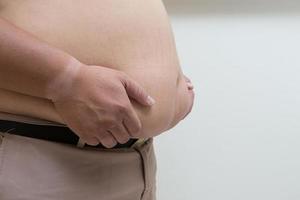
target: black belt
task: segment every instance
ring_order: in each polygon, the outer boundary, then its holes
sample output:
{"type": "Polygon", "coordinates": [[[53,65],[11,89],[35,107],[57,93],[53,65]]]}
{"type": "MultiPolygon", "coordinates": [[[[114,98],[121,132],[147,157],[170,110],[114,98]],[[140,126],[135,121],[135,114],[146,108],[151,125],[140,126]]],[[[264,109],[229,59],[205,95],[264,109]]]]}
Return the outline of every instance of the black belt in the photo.
{"type": "MultiPolygon", "coordinates": [[[[79,138],[71,129],[66,126],[44,125],[33,124],[13,121],[5,120],[0,120],[0,132],[2,132],[28,137],[56,142],[71,144],[77,145],[79,138]]],[[[130,139],[127,143],[121,144],[119,143],[115,146],[112,148],[128,148],[132,146],[138,139],[130,139]]],[[[107,148],[100,143],[97,146],[85,145],[86,146],[98,148],[107,148]]]]}

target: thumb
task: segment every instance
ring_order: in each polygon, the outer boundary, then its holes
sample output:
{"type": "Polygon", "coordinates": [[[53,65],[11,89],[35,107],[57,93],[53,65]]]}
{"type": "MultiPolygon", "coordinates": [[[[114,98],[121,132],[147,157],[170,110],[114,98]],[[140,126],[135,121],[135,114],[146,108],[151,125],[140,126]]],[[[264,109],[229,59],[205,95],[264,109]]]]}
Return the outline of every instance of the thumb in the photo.
{"type": "Polygon", "coordinates": [[[147,106],[152,106],[155,102],[155,100],[150,96],[147,93],[144,89],[144,88],[140,86],[137,82],[129,78],[124,78],[122,82],[123,82],[124,87],[126,90],[128,96],[134,99],[141,104],[147,106]]]}

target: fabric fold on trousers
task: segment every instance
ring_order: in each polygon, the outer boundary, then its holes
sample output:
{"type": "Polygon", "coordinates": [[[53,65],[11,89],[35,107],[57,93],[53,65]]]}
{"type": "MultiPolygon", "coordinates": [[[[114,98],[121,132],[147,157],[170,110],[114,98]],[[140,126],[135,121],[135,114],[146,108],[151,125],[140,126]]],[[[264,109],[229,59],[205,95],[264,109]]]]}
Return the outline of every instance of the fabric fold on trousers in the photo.
{"type": "Polygon", "coordinates": [[[153,146],[153,138],[151,138],[139,147],[131,148],[109,149],[81,148],[71,145],[36,139],[0,132],[0,200],[7,200],[95,200],[156,200],[155,191],[156,161],[153,146]]]}

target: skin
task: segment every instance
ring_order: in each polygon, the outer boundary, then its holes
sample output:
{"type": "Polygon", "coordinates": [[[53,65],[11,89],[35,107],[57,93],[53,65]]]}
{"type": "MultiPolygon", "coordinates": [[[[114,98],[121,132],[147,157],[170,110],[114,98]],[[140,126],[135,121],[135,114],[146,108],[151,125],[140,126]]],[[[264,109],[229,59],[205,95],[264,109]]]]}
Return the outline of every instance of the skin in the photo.
{"type": "Polygon", "coordinates": [[[123,142],[130,137],[139,136],[141,128],[141,123],[129,100],[129,96],[145,106],[152,106],[154,101],[145,91],[144,89],[127,75],[119,71],[99,66],[89,66],[80,62],[75,58],[58,49],[52,47],[8,22],[0,18],[0,56],[0,86],[5,89],[51,100],[56,110],[64,120],[67,126],[74,130],[83,141],[94,146],[100,142],[109,147],[114,146],[118,141],[123,142]],[[116,135],[113,128],[124,126],[124,133],[120,128],[116,135]]]}
{"type": "MultiPolygon", "coordinates": [[[[53,80],[54,75],[43,82],[43,89],[37,90],[38,84],[33,84],[25,89],[18,84],[14,89],[11,86],[16,73],[12,73],[9,81],[8,73],[4,75],[10,86],[5,88],[2,82],[0,93],[0,111],[30,116],[66,124],[70,127],[89,144],[95,144],[100,141],[108,147],[114,146],[116,141],[125,142],[129,137],[144,138],[156,136],[173,127],[191,111],[194,99],[194,94],[191,82],[184,76],[179,63],[174,40],[167,14],[161,1],[157,0],[151,1],[132,0],[129,6],[125,1],[117,0],[90,1],[87,5],[86,1],[78,1],[70,6],[69,2],[57,0],[49,1],[9,1],[1,0],[0,5],[0,16],[18,28],[30,34],[51,47],[63,52],[55,55],[56,65],[63,66],[73,66],[60,80],[53,80]],[[152,106],[145,106],[146,98],[149,94],[157,102],[152,106]],[[128,127],[120,125],[122,120],[126,118],[132,121],[128,127]],[[107,138],[103,137],[105,130],[111,130],[111,137],[107,138]],[[104,87],[94,87],[96,82],[100,86],[107,85],[104,87]],[[100,112],[101,108],[109,108],[104,112],[100,112]],[[41,90],[40,94],[33,92],[41,90]],[[69,59],[70,54],[74,59],[69,59]],[[135,90],[135,95],[130,95],[135,90]],[[126,86],[132,90],[126,90],[126,86]],[[44,93],[48,90],[48,95],[44,93]]],[[[61,70],[57,70],[56,74],[61,74],[61,70]]],[[[21,39],[28,41],[26,36],[21,39]]]]}

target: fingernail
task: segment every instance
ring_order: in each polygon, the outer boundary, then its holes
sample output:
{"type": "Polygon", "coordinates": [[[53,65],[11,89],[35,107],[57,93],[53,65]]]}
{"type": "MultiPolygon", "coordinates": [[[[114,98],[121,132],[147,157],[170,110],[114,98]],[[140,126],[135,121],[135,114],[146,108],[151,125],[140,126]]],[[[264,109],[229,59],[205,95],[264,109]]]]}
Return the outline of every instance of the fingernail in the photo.
{"type": "Polygon", "coordinates": [[[147,99],[147,103],[152,106],[154,103],[155,105],[155,100],[150,96],[148,96],[147,99]]]}

